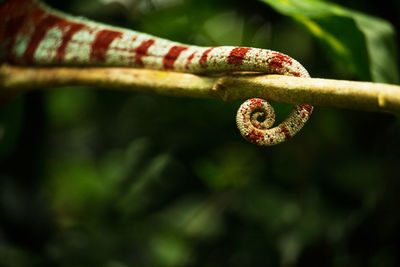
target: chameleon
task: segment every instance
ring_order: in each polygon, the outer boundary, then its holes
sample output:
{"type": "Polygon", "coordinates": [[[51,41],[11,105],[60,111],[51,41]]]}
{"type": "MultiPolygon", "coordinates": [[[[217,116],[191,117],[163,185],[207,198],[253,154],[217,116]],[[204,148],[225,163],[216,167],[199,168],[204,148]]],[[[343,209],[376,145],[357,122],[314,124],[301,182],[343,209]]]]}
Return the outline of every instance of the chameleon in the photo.
{"type": "MultiPolygon", "coordinates": [[[[2,0],[0,4],[0,63],[34,66],[74,66],[83,67],[88,66],[127,67],[182,72],[204,75],[208,75],[238,71],[246,71],[302,77],[310,77],[306,69],[296,60],[280,52],[260,48],[226,46],[204,47],[179,43],[136,31],[102,24],[80,17],[75,17],[52,8],[37,0],[2,0]]],[[[294,106],[291,112],[285,120],[273,128],[275,114],[273,109],[267,101],[257,98],[246,100],[239,108],[236,117],[237,126],[242,136],[253,144],[264,146],[276,145],[289,139],[299,132],[309,118],[313,110],[312,106],[305,104],[294,106]]]]}

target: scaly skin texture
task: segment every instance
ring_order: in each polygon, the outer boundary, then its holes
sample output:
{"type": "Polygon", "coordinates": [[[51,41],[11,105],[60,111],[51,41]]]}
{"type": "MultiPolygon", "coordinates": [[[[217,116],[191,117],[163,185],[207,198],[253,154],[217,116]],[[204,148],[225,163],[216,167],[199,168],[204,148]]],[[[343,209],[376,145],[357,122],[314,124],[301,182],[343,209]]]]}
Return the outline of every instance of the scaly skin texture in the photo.
{"type": "MultiPolygon", "coordinates": [[[[242,47],[202,47],[182,44],[134,31],[110,26],[71,16],[54,10],[35,0],[8,0],[0,5],[0,62],[23,65],[99,66],[106,66],[133,67],[203,74],[207,74],[236,71],[253,71],[303,77],[309,77],[308,73],[302,65],[287,55],[271,50],[242,47]]],[[[274,145],[282,142],[292,137],[301,129],[312,113],[313,107],[308,105],[297,105],[283,122],[276,127],[268,129],[274,122],[274,111],[263,99],[251,99],[244,102],[237,112],[237,125],[243,137],[253,143],[259,145],[274,145]],[[261,122],[263,116],[265,121],[261,122]]]]}

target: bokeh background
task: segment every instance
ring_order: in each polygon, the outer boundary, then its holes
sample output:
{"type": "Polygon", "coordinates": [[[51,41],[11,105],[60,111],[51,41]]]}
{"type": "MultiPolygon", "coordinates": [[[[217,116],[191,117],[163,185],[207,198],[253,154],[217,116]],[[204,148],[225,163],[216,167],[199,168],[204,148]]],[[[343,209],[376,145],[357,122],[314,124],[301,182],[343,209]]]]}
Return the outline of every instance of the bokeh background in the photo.
{"type": "MultiPolygon", "coordinates": [[[[234,118],[240,102],[227,103],[217,100],[176,98],[138,93],[73,87],[27,93],[0,108],[0,266],[100,266],[113,267],[136,266],[400,266],[400,116],[321,107],[317,107],[305,128],[293,139],[276,147],[260,148],[246,142],[237,131],[234,118]]],[[[299,16],[291,16],[267,1],[247,0],[85,0],[64,1],[48,0],[48,4],[69,13],[187,43],[207,46],[236,45],[274,49],[290,55],[299,60],[314,77],[396,83],[398,56],[394,51],[399,42],[388,34],[389,47],[371,46],[351,19],[322,12],[317,14],[310,13],[310,4],[317,12],[319,1],[274,1],[281,4],[297,2],[299,16]],[[331,32],[351,52],[341,57],[336,54],[328,37],[331,32]],[[388,75],[374,76],[372,70],[377,66],[390,66],[388,75]],[[319,32],[304,21],[317,21],[323,31],[319,32]]],[[[335,3],[354,10],[382,18],[392,23],[394,29],[399,29],[399,1],[341,0],[335,3]]],[[[275,104],[280,121],[290,111],[290,105],[275,104]]],[[[374,30],[375,20],[371,18],[369,29],[374,30]]]]}

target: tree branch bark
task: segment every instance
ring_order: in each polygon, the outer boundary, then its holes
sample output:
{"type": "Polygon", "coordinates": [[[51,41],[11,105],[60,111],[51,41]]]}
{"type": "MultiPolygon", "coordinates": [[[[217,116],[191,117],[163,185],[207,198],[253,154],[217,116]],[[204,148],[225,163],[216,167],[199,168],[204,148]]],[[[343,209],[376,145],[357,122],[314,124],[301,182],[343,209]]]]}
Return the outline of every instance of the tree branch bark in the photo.
{"type": "Polygon", "coordinates": [[[307,104],[319,106],[328,106],[369,111],[400,113],[400,86],[377,83],[311,78],[302,78],[278,75],[270,75],[250,73],[235,73],[218,76],[206,76],[182,73],[130,68],[89,68],[67,67],[19,67],[3,64],[0,68],[0,97],[5,98],[16,93],[32,90],[66,86],[85,86],[118,90],[135,91],[182,97],[205,98],[221,98],[225,101],[233,101],[257,97],[280,102],[295,104],[307,104]]]}

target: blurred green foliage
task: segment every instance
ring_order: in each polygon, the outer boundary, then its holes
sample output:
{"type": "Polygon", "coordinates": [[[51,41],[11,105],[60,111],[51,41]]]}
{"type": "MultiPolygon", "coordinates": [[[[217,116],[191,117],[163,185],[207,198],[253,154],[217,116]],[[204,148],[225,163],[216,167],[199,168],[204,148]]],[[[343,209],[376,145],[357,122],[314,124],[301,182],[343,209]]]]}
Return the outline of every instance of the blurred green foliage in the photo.
{"type": "MultiPolygon", "coordinates": [[[[31,92],[5,105],[0,112],[0,266],[103,266],[112,267],[135,266],[398,266],[400,262],[400,214],[398,210],[400,183],[400,120],[396,116],[317,107],[310,121],[298,136],[284,144],[269,148],[259,148],[244,141],[235,127],[234,116],[239,103],[223,103],[217,100],[183,99],[152,95],[81,88],[56,88],[43,92],[31,92]]],[[[400,5],[393,1],[338,1],[334,4],[325,1],[307,0],[268,1],[194,0],[49,1],[49,4],[70,13],[146,32],[173,40],[200,45],[237,45],[269,48],[287,53],[302,62],[314,77],[376,81],[394,83],[398,81],[398,74],[394,30],[399,28],[398,16],[400,5]],[[386,18],[393,26],[382,20],[364,13],[386,18]]],[[[290,105],[276,104],[280,120],[287,114],[290,105]]]]}

